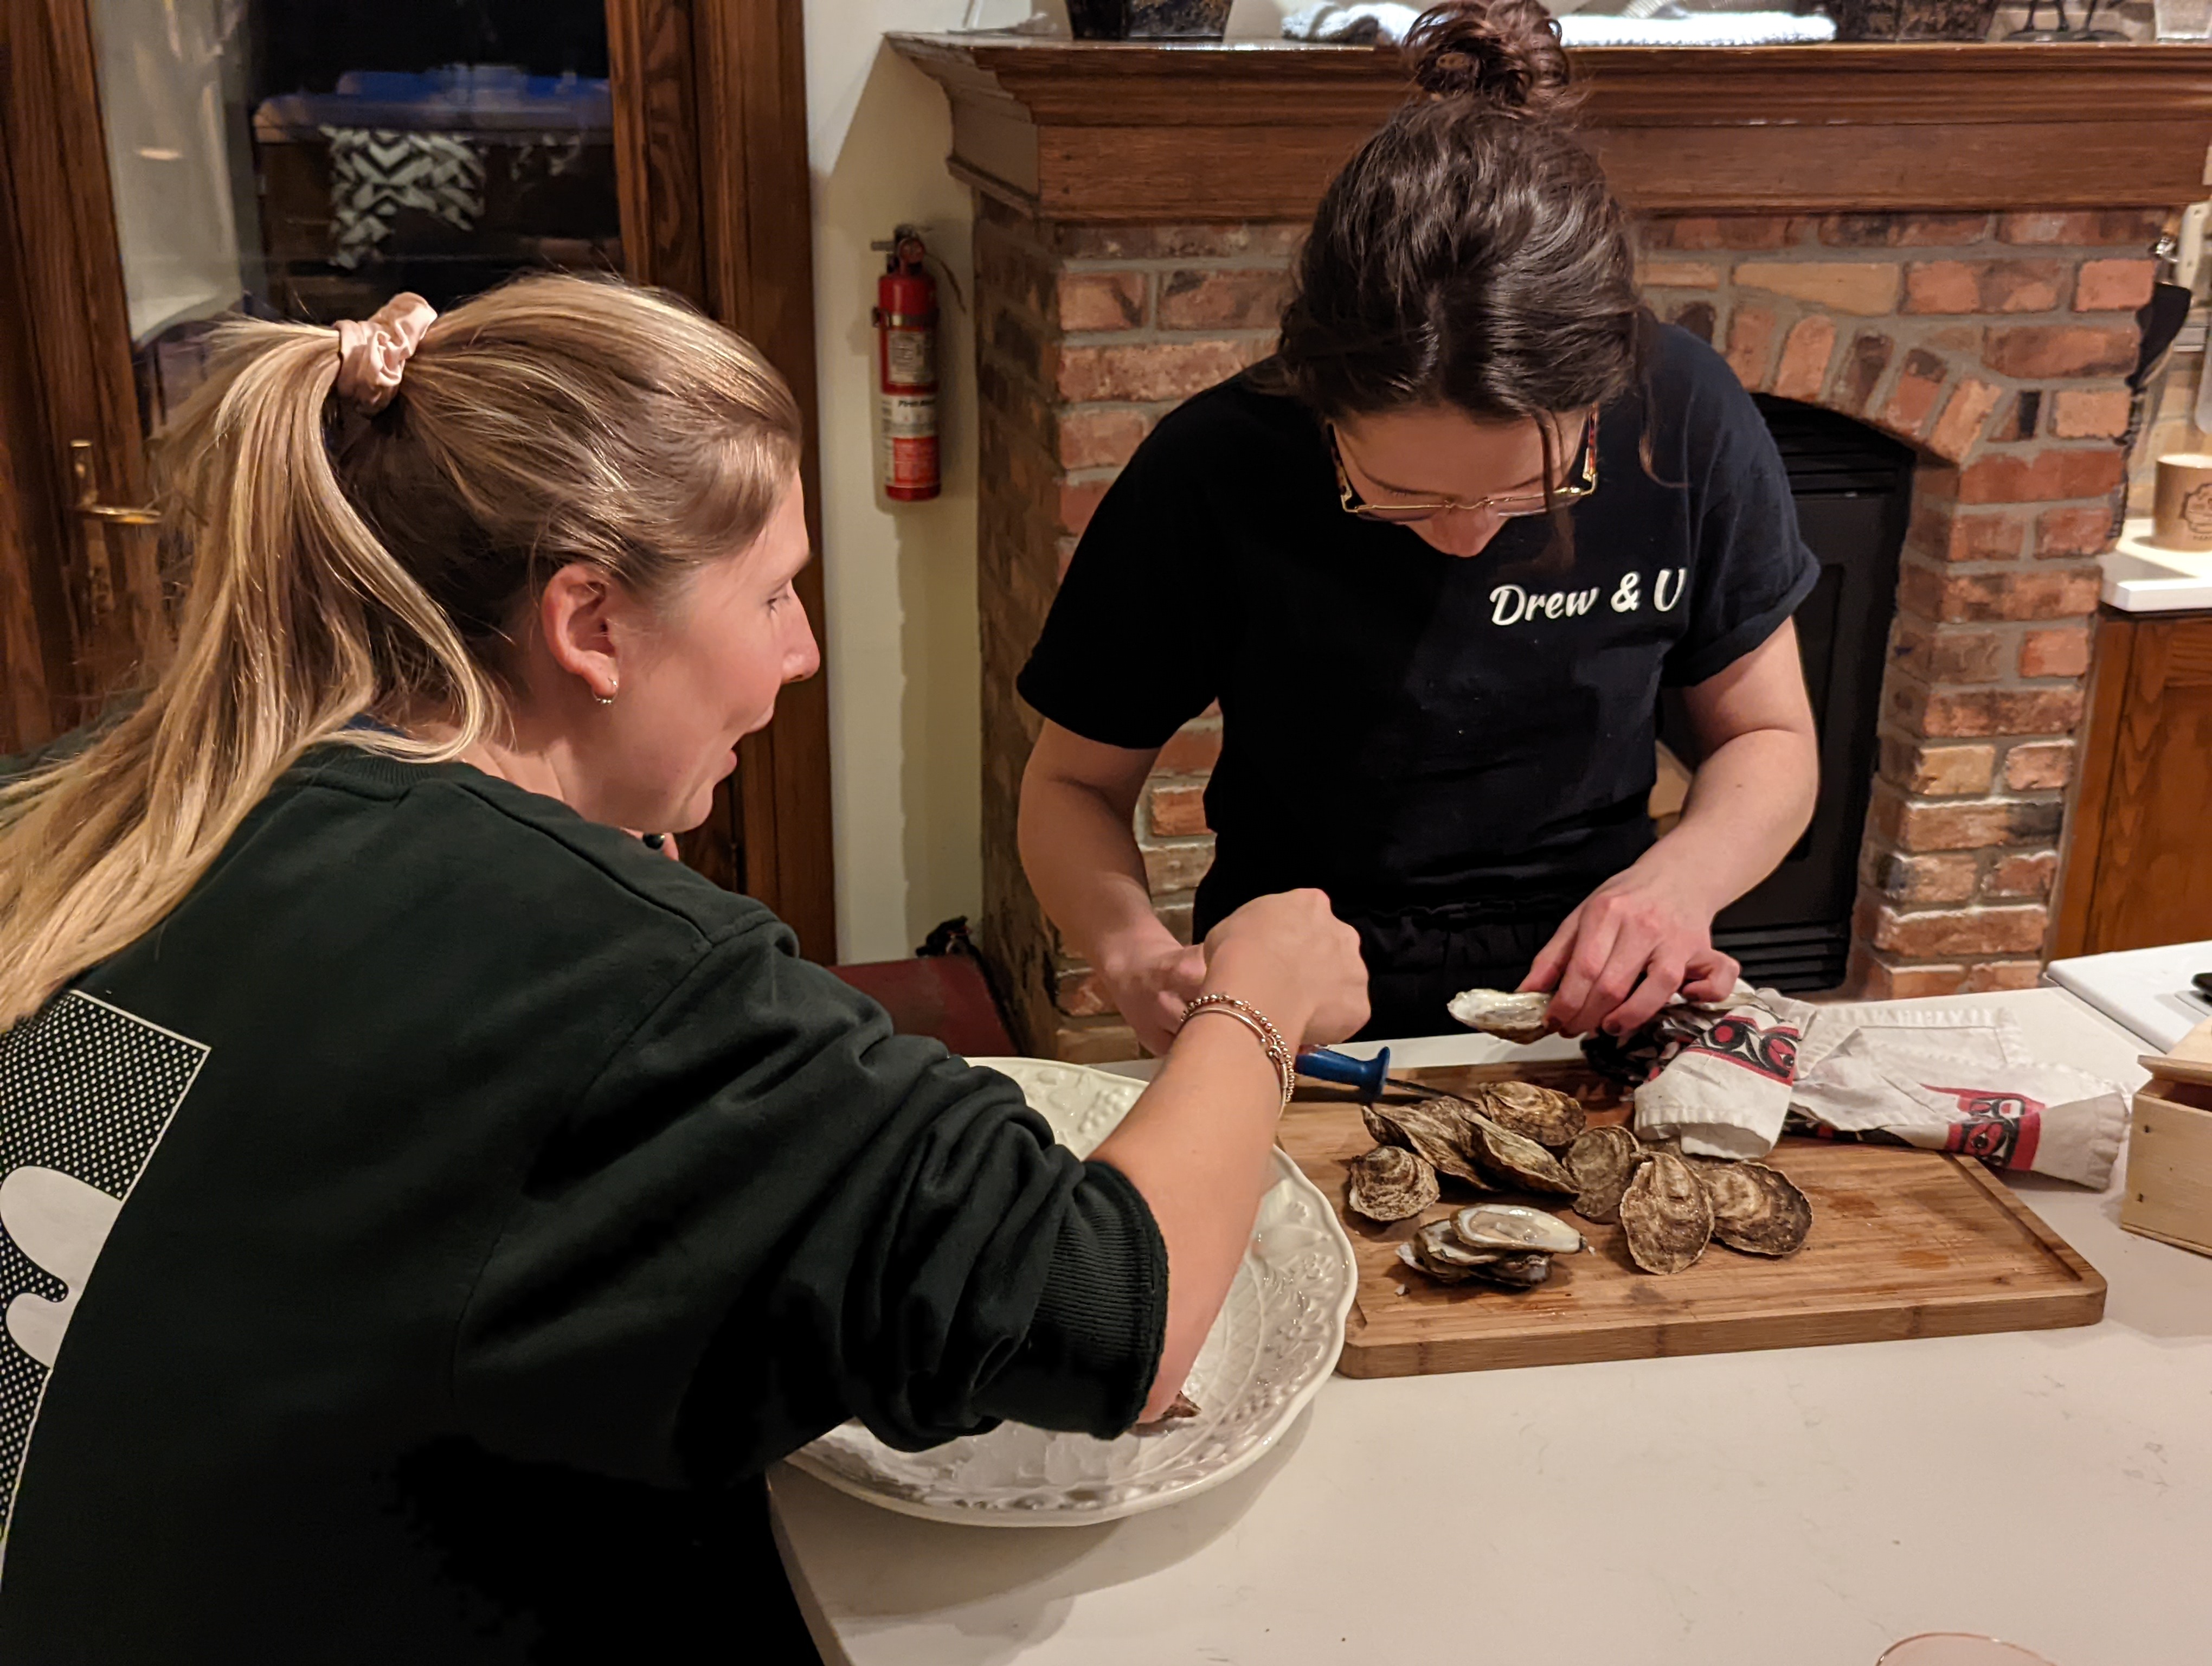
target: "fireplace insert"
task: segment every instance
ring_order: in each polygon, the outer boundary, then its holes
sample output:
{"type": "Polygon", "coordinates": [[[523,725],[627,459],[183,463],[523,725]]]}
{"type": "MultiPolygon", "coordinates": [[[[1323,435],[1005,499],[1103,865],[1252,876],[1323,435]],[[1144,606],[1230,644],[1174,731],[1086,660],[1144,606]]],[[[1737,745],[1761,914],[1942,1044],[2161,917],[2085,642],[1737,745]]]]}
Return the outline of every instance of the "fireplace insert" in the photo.
{"type": "MultiPolygon", "coordinates": [[[[1714,943],[1740,960],[1749,982],[1787,992],[1832,988],[1844,981],[1866,814],[1875,769],[1880,703],[1889,627],[1894,611],[1899,557],[1910,511],[1915,454],[1910,448],[1839,414],[1783,399],[1756,397],[1785,461],[1804,538],[1820,562],[1820,581],[1796,615],[1802,657],[1819,737],[1821,784],[1810,828],[1771,877],[1716,918],[1714,943]]],[[[1698,756],[1678,694],[1662,696],[1660,727],[1662,742],[1686,762],[1698,756]]]]}

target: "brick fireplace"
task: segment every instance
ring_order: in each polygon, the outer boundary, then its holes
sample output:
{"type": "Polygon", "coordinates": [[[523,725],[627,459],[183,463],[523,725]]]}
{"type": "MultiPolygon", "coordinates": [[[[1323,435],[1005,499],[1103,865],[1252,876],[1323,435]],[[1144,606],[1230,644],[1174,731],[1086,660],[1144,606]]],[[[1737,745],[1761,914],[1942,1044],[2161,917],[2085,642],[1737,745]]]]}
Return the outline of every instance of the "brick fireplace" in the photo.
{"type": "MultiPolygon", "coordinates": [[[[2024,987],[2039,976],[2083,698],[2101,551],[2122,483],[2136,319],[2154,275],[2148,246],[2197,185],[2212,130],[2212,76],[2167,48],[1903,47],[1702,52],[1625,50],[1583,56],[1593,88],[1585,127],[1638,222],[1643,289],[1656,313],[1711,340],[1749,389],[1843,414],[1912,447],[1917,458],[1884,677],[1849,981],[1875,997],[2024,987]]],[[[1085,966],[1058,940],[1023,883],[1013,837],[1020,773],[1038,722],[1012,688],[1082,527],[1118,469],[1164,410],[1269,351],[1289,261],[1321,185],[1400,94],[1389,57],[1352,49],[1121,48],[936,37],[897,41],[952,92],[957,171],[975,185],[986,909],[981,936],[1025,1047],[1071,1060],[1127,1056],[1134,1047],[1085,966]]],[[[1137,834],[1162,916],[1187,933],[1192,891],[1212,857],[1201,800],[1219,734],[1208,715],[1170,741],[1139,805],[1137,834]]]]}

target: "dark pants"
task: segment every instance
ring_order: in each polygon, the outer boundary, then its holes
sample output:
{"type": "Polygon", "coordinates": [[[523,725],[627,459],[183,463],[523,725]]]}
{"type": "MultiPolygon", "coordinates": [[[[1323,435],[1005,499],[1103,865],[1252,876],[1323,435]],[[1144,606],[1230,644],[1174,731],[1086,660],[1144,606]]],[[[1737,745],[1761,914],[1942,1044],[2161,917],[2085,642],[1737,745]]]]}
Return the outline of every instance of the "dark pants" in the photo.
{"type": "Polygon", "coordinates": [[[1452,996],[1475,987],[1514,989],[1528,974],[1531,963],[1577,903],[1548,897],[1509,909],[1474,905],[1431,908],[1372,915],[1338,909],[1358,931],[1369,973],[1370,1020],[1355,1040],[1384,1039],[1456,1033],[1460,1028],[1446,1010],[1452,996]]]}

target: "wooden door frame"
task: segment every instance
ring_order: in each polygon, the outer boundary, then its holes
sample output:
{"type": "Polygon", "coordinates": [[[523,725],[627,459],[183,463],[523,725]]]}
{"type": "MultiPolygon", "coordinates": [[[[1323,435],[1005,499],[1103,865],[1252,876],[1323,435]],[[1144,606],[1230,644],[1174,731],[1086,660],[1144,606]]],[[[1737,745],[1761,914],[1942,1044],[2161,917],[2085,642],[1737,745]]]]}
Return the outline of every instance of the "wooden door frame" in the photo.
{"type": "MultiPolygon", "coordinates": [[[[677,291],[747,337],[787,378],[805,424],[800,468],[810,537],[820,550],[819,459],[811,240],[811,184],[805,112],[802,0],[607,0],[623,246],[631,279],[677,291]]],[[[692,841],[696,863],[713,876],[761,899],[792,925],[811,958],[835,959],[836,933],[827,680],[820,674],[783,690],[774,725],[744,742],[733,790],[719,790],[707,842],[692,841]]],[[[823,586],[818,560],[799,577],[798,593],[822,636],[823,586]]]]}

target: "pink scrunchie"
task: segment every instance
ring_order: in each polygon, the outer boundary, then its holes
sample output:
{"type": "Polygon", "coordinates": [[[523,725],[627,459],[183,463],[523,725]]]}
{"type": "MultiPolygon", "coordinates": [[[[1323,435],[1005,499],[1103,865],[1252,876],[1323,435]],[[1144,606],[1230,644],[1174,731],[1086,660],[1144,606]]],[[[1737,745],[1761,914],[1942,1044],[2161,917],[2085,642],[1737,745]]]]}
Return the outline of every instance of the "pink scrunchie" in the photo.
{"type": "Polygon", "coordinates": [[[386,406],[399,386],[404,368],[437,313],[421,295],[408,292],[393,296],[367,321],[346,320],[337,324],[340,362],[335,386],[337,392],[371,414],[386,406]]]}

